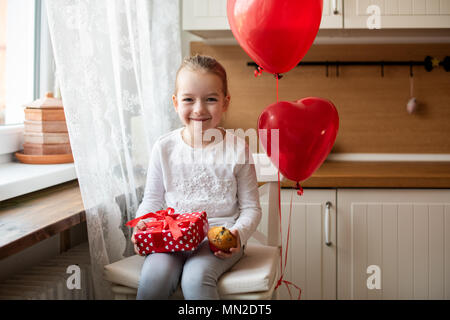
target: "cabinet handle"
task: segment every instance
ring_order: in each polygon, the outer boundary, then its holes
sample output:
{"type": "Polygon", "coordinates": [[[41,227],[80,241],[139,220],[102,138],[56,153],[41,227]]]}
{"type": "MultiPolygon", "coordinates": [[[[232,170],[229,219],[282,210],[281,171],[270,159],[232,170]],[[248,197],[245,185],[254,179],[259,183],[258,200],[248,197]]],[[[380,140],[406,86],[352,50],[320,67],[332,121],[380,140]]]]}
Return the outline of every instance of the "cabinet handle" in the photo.
{"type": "Polygon", "coordinates": [[[326,201],[325,219],[324,227],[325,229],[325,243],[328,247],[329,246],[333,243],[331,243],[329,238],[330,222],[330,209],[332,204],[328,201],[327,203],[326,201]]]}
{"type": "Polygon", "coordinates": [[[338,15],[339,13],[337,6],[337,0],[332,0],[333,13],[334,15],[338,15]]]}

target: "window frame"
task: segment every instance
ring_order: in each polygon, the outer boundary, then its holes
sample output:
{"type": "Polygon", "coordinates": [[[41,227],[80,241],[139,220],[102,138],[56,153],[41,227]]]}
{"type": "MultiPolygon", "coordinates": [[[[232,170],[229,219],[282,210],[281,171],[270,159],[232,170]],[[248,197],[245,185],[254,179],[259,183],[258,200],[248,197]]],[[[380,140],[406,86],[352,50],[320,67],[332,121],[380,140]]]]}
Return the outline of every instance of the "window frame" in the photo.
{"type": "MultiPolygon", "coordinates": [[[[33,100],[37,99],[48,91],[53,91],[54,83],[55,64],[53,54],[49,31],[45,4],[45,0],[36,0],[32,1],[26,0],[26,5],[30,6],[25,10],[33,10],[34,21],[33,24],[33,30],[27,30],[28,33],[33,32],[33,46],[34,50],[33,59],[33,100]]],[[[0,125],[0,163],[11,161],[13,153],[22,149],[24,126],[23,122],[15,124],[10,124],[0,125]]],[[[12,3],[19,5],[18,0],[8,0],[8,6],[12,3]]],[[[6,41],[20,41],[20,39],[8,40],[6,41]]],[[[24,104],[32,101],[23,101],[24,104]]],[[[19,4],[24,6],[24,3],[19,4]]]]}
{"type": "MultiPolygon", "coordinates": [[[[34,165],[18,163],[13,154],[22,149],[24,137],[24,124],[18,124],[0,125],[0,177],[5,178],[0,180],[0,201],[19,196],[28,193],[47,188],[58,184],[77,179],[77,176],[74,163],[43,165],[34,165]]],[[[9,0],[16,4],[33,6],[34,14],[34,30],[27,29],[29,32],[33,31],[34,39],[33,68],[33,90],[32,95],[34,100],[42,96],[49,91],[54,91],[55,75],[55,65],[47,18],[47,13],[45,5],[45,0],[24,0],[20,1],[14,0],[9,0]]],[[[32,101],[23,101],[24,104],[32,101]]]]}

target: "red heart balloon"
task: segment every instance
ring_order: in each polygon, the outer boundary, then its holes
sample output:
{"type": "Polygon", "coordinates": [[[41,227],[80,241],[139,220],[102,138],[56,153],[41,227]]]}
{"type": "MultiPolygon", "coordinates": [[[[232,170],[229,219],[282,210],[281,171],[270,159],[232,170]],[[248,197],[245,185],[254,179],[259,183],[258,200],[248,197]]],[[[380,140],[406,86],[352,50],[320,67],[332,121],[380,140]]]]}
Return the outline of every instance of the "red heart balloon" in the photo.
{"type": "Polygon", "coordinates": [[[227,15],[231,30],[240,45],[253,60],[266,71],[272,73],[285,73],[297,65],[308,51],[316,36],[322,19],[323,0],[227,0],[227,15]]]}
{"type": "Polygon", "coordinates": [[[302,181],[310,177],[313,173],[324,161],[334,145],[339,126],[339,120],[338,113],[333,103],[327,100],[315,97],[309,97],[293,102],[281,101],[270,105],[262,112],[258,119],[259,139],[271,161],[286,178],[298,182],[302,181]],[[278,140],[273,136],[276,132],[271,129],[279,129],[278,140]],[[261,129],[268,129],[262,132],[261,129]]]}

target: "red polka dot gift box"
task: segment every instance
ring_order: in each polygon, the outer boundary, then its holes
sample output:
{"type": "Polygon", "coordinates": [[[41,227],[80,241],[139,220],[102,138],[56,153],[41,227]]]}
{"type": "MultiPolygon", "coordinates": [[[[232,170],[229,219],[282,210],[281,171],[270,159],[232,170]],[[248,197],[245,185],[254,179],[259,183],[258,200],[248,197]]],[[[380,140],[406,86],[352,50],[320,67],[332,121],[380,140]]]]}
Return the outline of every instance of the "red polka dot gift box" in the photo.
{"type": "Polygon", "coordinates": [[[168,209],[148,213],[138,218],[128,221],[126,225],[134,228],[140,220],[146,219],[145,224],[147,229],[136,232],[135,237],[137,247],[141,255],[147,255],[152,253],[165,252],[190,251],[194,251],[206,236],[209,228],[207,219],[207,215],[205,211],[199,212],[174,214],[174,209],[169,207],[168,209]]]}

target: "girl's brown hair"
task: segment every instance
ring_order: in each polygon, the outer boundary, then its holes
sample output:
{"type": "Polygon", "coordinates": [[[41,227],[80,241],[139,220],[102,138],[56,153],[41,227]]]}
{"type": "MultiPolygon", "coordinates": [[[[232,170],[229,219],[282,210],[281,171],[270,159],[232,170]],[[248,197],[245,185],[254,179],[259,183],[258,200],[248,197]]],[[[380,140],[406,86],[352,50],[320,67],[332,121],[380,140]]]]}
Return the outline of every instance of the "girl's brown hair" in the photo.
{"type": "Polygon", "coordinates": [[[176,74],[175,93],[176,94],[178,90],[177,80],[179,72],[184,68],[185,68],[191,71],[203,71],[211,73],[217,75],[221,79],[224,96],[228,95],[227,75],[223,66],[214,58],[210,56],[204,55],[194,54],[196,55],[185,57],[182,63],[176,74]]]}

